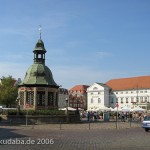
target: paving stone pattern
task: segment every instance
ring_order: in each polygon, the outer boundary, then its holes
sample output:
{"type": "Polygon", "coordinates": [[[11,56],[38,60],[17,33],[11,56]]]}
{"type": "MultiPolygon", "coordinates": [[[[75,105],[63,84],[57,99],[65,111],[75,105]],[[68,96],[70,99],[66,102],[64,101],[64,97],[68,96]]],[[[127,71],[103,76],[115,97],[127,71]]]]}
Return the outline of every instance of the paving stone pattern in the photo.
{"type": "Polygon", "coordinates": [[[12,139],[13,140],[17,139],[25,141],[29,140],[33,140],[37,143],[33,144],[18,144],[14,145],[10,144],[0,144],[0,150],[150,150],[150,132],[145,132],[141,127],[141,123],[132,123],[131,126],[129,122],[119,122],[117,130],[116,127],[116,122],[110,122],[107,123],[103,122],[98,122],[96,123],[90,123],[90,127],[88,123],[74,124],[58,124],[36,125],[31,125],[27,127],[24,125],[17,126],[9,125],[4,125],[0,124],[0,140],[8,140],[12,139]],[[53,140],[54,142],[53,144],[48,143],[49,141],[45,144],[37,144],[38,139],[43,140],[53,140]]]}

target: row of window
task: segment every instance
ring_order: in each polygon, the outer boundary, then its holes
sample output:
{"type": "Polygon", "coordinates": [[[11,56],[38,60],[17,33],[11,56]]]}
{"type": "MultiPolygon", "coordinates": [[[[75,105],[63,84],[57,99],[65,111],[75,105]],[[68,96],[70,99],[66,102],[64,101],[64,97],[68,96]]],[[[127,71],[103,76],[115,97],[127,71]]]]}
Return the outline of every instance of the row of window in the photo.
{"type": "Polygon", "coordinates": [[[119,92],[115,92],[115,94],[127,94],[132,93],[130,94],[135,93],[147,93],[147,91],[140,91],[136,90],[138,91],[126,91],[122,92],[124,91],[119,92]]]}
{"type": "Polygon", "coordinates": [[[102,94],[104,92],[93,92],[95,93],[92,92],[90,93],[91,95],[96,94],[102,94]]]}
{"type": "MultiPolygon", "coordinates": [[[[116,94],[127,94],[140,93],[147,93],[147,91],[123,91],[125,92],[122,91],[120,92],[114,92],[116,94]]],[[[96,94],[102,94],[104,92],[92,92],[90,93],[91,95],[96,94]]],[[[111,93],[113,94],[113,92],[111,93]]]]}
{"type": "Polygon", "coordinates": [[[87,92],[84,90],[77,90],[75,91],[69,91],[69,94],[82,94],[87,92]]]}
{"type": "MultiPolygon", "coordinates": [[[[95,101],[97,101],[97,103],[101,103],[101,99],[99,98],[95,101]]],[[[91,99],[91,103],[94,103],[94,101],[95,100],[91,99]]]]}
{"type": "MultiPolygon", "coordinates": [[[[136,103],[141,102],[142,103],[149,102],[148,98],[146,97],[133,97],[129,98],[117,98],[116,101],[123,103],[124,102],[128,103],[130,101],[132,103],[136,103]]],[[[113,98],[111,102],[114,103],[115,100],[113,98]]]]}
{"type": "Polygon", "coordinates": [[[78,101],[78,102],[73,100],[69,100],[69,104],[70,103],[78,104],[76,103],[81,104],[85,102],[83,101],[78,101]]]}
{"type": "MultiPolygon", "coordinates": [[[[45,99],[45,91],[37,91],[37,97],[36,102],[37,100],[37,106],[45,106],[45,102],[46,104],[45,99]]],[[[56,94],[56,98],[54,98],[54,93],[52,92],[48,92],[48,106],[57,106],[57,96],[56,94]]],[[[33,105],[34,105],[34,92],[32,91],[27,91],[26,104],[33,105]]],[[[20,105],[24,105],[24,92],[20,92],[20,105]]]]}
{"type": "MultiPolygon", "coordinates": [[[[112,98],[111,103],[114,103],[117,101],[120,103],[130,103],[128,102],[135,103],[139,103],[137,102],[144,103],[145,103],[150,101],[146,98],[148,97],[141,97],[139,98],[133,97],[129,98],[120,98],[116,99],[116,100],[115,102],[115,99],[113,99],[112,98]]],[[[101,103],[101,99],[99,98],[95,100],[93,99],[91,99],[91,103],[97,103],[95,102],[100,103],[101,103]]]]}
{"type": "Polygon", "coordinates": [[[78,104],[70,104],[70,107],[77,108],[78,107],[79,108],[83,108],[85,106],[81,104],[76,105],[78,104]]]}

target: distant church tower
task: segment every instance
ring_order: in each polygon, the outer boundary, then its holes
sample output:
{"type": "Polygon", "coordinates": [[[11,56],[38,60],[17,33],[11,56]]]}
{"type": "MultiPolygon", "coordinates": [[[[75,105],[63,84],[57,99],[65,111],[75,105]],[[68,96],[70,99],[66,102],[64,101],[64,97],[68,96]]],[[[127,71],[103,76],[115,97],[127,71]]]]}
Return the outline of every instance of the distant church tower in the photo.
{"type": "Polygon", "coordinates": [[[58,90],[59,86],[55,83],[51,70],[45,65],[45,56],[46,52],[43,41],[42,42],[41,36],[41,32],[40,34],[40,38],[37,43],[34,50],[33,49],[34,57],[34,62],[28,69],[25,76],[24,80],[20,83],[18,91],[19,103],[21,109],[26,109],[27,106],[28,108],[29,109],[34,109],[32,110],[41,109],[46,109],[57,108],[58,106],[58,90]]]}

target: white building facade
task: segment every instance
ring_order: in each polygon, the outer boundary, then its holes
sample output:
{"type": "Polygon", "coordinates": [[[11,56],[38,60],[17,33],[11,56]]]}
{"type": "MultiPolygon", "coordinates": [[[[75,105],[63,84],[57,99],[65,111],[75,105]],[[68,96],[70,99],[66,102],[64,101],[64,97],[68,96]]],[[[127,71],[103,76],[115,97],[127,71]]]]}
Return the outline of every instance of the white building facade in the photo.
{"type": "Polygon", "coordinates": [[[106,106],[104,107],[108,107],[110,106],[109,101],[109,95],[110,97],[109,93],[110,89],[107,85],[100,83],[95,83],[88,88],[87,89],[87,110],[98,110],[100,108],[106,106]]]}
{"type": "Polygon", "coordinates": [[[139,107],[145,109],[147,109],[147,106],[150,102],[150,76],[143,76],[139,77],[127,78],[118,79],[114,79],[107,82],[105,83],[107,84],[99,83],[95,83],[90,86],[87,90],[87,110],[97,110],[102,107],[106,107],[110,108],[110,107],[114,108],[116,107],[116,103],[118,103],[119,106],[118,109],[121,109],[125,107],[132,109],[139,107]]]}
{"type": "Polygon", "coordinates": [[[137,107],[141,107],[142,108],[147,109],[147,105],[148,105],[150,101],[149,96],[150,98],[150,89],[142,89],[136,90],[138,89],[134,89],[132,90],[128,90],[114,91],[110,93],[110,101],[111,107],[115,107],[116,102],[118,102],[119,107],[120,109],[126,106],[127,107],[133,109],[137,107]]]}

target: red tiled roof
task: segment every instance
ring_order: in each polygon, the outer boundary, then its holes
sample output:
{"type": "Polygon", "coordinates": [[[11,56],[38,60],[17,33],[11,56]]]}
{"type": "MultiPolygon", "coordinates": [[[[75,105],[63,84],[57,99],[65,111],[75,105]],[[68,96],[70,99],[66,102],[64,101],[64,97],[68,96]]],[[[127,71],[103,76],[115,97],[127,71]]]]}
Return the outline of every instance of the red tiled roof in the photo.
{"type": "Polygon", "coordinates": [[[111,90],[123,90],[138,89],[142,89],[146,88],[144,89],[150,88],[150,76],[141,76],[137,77],[125,78],[116,79],[108,80],[110,81],[106,82],[106,86],[107,85],[111,88],[113,89],[111,90]]]}
{"type": "Polygon", "coordinates": [[[81,91],[79,90],[83,91],[86,91],[89,86],[87,85],[77,85],[75,86],[68,91],[81,91]]]}

